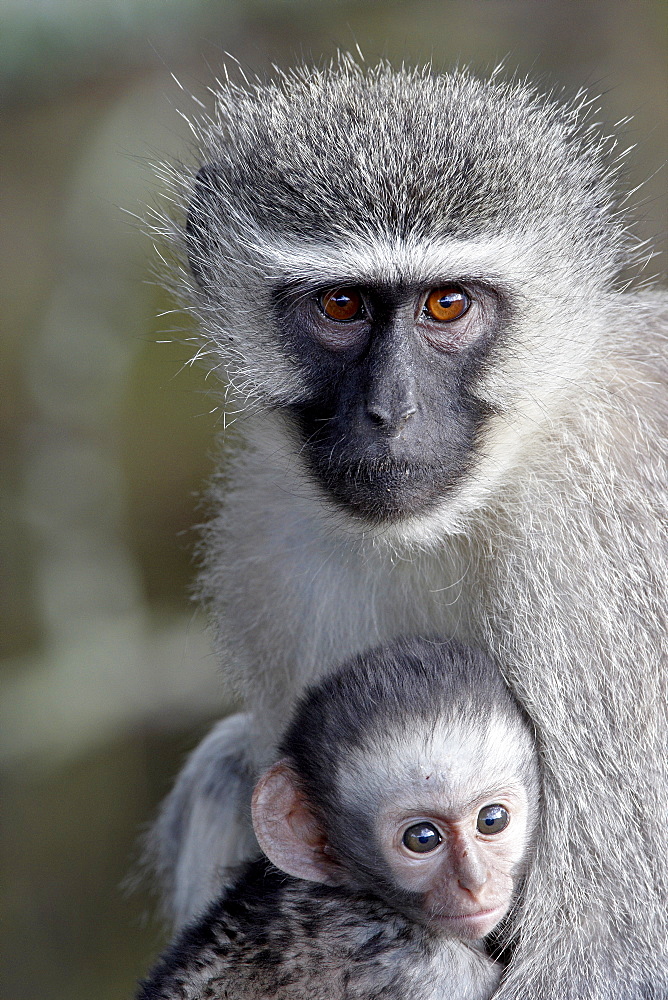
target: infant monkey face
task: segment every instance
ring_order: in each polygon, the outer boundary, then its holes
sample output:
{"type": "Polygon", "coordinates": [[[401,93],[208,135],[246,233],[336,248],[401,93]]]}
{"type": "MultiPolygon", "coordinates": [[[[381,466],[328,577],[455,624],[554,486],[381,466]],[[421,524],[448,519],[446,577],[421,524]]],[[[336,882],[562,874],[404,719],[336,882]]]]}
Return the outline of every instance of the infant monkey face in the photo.
{"type": "Polygon", "coordinates": [[[423,920],[450,936],[473,940],[481,938],[490,932],[508,911],[514,894],[517,868],[524,852],[527,830],[526,796],[521,789],[507,789],[474,804],[465,811],[423,810],[400,818],[386,816],[387,825],[394,828],[389,838],[382,838],[390,849],[383,851],[398,886],[422,896],[423,920]]]}
{"type": "Polygon", "coordinates": [[[402,780],[402,804],[390,798],[378,814],[377,839],[396,885],[421,899],[421,920],[448,935],[469,940],[481,939],[493,929],[510,907],[535,820],[521,771],[513,766],[518,746],[510,740],[506,755],[496,746],[493,758],[466,745],[450,739],[432,747],[402,780]]]}

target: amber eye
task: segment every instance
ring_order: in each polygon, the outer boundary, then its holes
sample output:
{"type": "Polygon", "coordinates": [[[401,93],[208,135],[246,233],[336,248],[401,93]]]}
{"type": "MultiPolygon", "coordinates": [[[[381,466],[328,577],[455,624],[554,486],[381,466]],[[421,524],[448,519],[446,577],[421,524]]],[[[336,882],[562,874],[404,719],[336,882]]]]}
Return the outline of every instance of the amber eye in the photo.
{"type": "Polygon", "coordinates": [[[506,828],[510,819],[509,815],[506,809],[500,805],[496,804],[482,808],[478,814],[477,823],[477,828],[479,832],[487,835],[499,833],[506,828]]]}
{"type": "Polygon", "coordinates": [[[470,300],[464,292],[454,287],[446,287],[432,290],[428,295],[425,304],[424,309],[431,318],[439,322],[451,322],[460,318],[469,308],[470,300]]]}
{"type": "Polygon", "coordinates": [[[362,298],[358,290],[354,288],[337,288],[320,295],[319,304],[323,312],[328,318],[337,322],[350,322],[361,317],[363,310],[362,298]]]}
{"type": "Polygon", "coordinates": [[[435,826],[427,822],[421,822],[410,827],[406,830],[403,836],[402,841],[405,847],[412,852],[421,854],[430,852],[436,849],[442,841],[441,835],[435,826]]]}

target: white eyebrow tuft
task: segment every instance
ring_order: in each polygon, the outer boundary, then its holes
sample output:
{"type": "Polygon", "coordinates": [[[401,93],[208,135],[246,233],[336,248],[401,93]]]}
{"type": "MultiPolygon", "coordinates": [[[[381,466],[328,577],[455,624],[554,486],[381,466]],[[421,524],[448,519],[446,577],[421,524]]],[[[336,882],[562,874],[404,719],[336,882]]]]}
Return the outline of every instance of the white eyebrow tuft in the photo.
{"type": "Polygon", "coordinates": [[[248,241],[272,276],[317,285],[333,281],[378,282],[394,283],[401,281],[427,284],[444,279],[482,279],[500,286],[522,283],[533,261],[532,241],[526,233],[521,243],[510,234],[477,240],[364,239],[355,236],[337,244],[279,238],[259,233],[248,241]]]}

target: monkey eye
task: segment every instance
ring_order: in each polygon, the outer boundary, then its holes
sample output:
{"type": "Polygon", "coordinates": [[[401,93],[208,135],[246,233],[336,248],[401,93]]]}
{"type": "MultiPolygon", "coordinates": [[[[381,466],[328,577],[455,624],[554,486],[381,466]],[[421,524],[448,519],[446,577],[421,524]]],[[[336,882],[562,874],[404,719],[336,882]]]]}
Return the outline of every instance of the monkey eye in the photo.
{"type": "Polygon", "coordinates": [[[480,833],[487,835],[499,833],[509,824],[510,817],[506,809],[502,805],[495,804],[487,806],[480,810],[477,820],[477,828],[480,833]]]}
{"type": "Polygon", "coordinates": [[[402,842],[407,849],[411,852],[421,854],[430,852],[436,849],[442,841],[441,835],[435,826],[427,822],[420,822],[408,828],[403,835],[402,842]]]}
{"type": "Polygon", "coordinates": [[[464,315],[470,306],[470,300],[466,293],[455,287],[450,286],[434,289],[427,295],[423,310],[431,319],[444,323],[455,321],[464,315]]]}
{"type": "Polygon", "coordinates": [[[361,294],[355,287],[331,289],[318,297],[318,303],[323,313],[330,319],[336,322],[345,323],[351,322],[362,317],[364,313],[363,303],[361,294]]]}

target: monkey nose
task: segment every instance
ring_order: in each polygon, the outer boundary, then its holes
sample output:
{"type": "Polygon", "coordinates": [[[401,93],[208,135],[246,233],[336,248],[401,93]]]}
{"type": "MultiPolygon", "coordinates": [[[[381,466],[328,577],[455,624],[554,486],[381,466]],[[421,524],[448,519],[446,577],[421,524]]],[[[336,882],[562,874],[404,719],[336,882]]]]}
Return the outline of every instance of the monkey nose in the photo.
{"type": "Polygon", "coordinates": [[[474,896],[484,887],[488,880],[488,873],[485,865],[472,855],[468,853],[462,857],[458,866],[457,877],[458,885],[474,896]]]}
{"type": "Polygon", "coordinates": [[[479,878],[477,877],[473,878],[468,876],[458,878],[458,885],[463,889],[471,896],[476,899],[487,882],[487,875],[479,878]]]}
{"type": "Polygon", "coordinates": [[[373,425],[386,432],[398,434],[417,411],[417,407],[410,401],[393,407],[374,402],[368,402],[366,408],[367,416],[373,425]]]}

